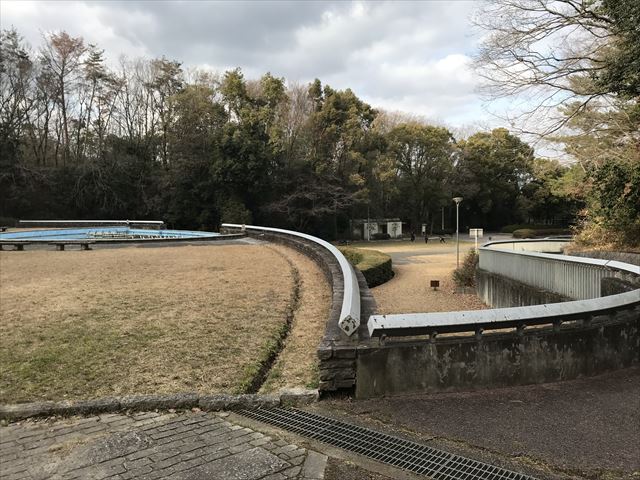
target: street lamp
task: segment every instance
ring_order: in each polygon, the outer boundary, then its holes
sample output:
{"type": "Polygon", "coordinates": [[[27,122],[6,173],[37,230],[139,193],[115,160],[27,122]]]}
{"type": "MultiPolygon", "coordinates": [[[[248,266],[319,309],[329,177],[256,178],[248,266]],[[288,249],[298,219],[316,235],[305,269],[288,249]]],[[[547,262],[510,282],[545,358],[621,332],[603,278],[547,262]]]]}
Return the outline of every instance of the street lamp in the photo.
{"type": "Polygon", "coordinates": [[[463,198],[461,197],[454,197],[453,200],[455,202],[456,206],[456,242],[457,264],[457,268],[459,268],[459,204],[462,202],[463,198]]]}

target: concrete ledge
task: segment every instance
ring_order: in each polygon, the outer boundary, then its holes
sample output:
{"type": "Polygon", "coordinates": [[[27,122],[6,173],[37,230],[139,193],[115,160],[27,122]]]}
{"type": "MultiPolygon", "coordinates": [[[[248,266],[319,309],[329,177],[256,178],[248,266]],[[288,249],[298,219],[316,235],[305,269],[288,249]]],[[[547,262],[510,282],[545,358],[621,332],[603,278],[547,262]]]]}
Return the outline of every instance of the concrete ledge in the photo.
{"type": "Polygon", "coordinates": [[[606,314],[575,319],[565,324],[530,328],[502,333],[460,336],[443,336],[433,340],[398,340],[392,337],[383,345],[371,345],[359,347],[357,353],[357,371],[356,398],[368,398],[390,395],[460,391],[562,381],[594,375],[635,365],[640,362],[640,305],[606,314]]]}
{"type": "MultiPolygon", "coordinates": [[[[340,389],[349,389],[354,387],[356,380],[356,348],[361,339],[368,337],[366,323],[361,323],[358,329],[351,336],[347,336],[340,328],[339,323],[344,302],[345,285],[343,272],[339,260],[330,251],[319,243],[312,241],[305,236],[293,235],[285,231],[274,229],[258,230],[247,227],[245,231],[250,236],[254,238],[284,245],[297,251],[313,260],[322,270],[332,290],[332,302],[322,341],[317,348],[317,356],[319,360],[319,374],[320,378],[319,389],[323,391],[334,391],[340,389]],[[342,360],[336,363],[336,359],[342,360]]],[[[375,301],[369,290],[364,277],[360,271],[352,269],[358,283],[360,304],[359,309],[361,317],[366,317],[375,312],[375,301]]],[[[237,231],[237,226],[225,225],[233,231],[237,231]]]]}
{"type": "Polygon", "coordinates": [[[299,406],[306,405],[316,402],[318,398],[318,390],[293,389],[283,391],[277,395],[258,395],[250,394],[234,395],[226,394],[200,395],[196,393],[181,393],[166,395],[146,395],[104,398],[91,400],[52,402],[40,402],[0,405],[0,420],[14,421],[34,417],[59,416],[92,415],[100,413],[118,413],[130,411],[174,410],[187,410],[196,408],[207,411],[232,410],[242,408],[270,408],[282,405],[291,406],[299,406]]]}

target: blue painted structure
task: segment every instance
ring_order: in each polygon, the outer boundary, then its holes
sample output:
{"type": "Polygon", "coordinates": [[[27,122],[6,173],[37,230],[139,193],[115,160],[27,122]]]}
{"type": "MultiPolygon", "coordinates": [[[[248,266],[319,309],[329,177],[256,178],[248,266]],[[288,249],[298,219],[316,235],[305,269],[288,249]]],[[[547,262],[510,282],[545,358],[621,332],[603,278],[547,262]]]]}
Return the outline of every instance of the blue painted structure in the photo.
{"type": "Polygon", "coordinates": [[[92,227],[90,228],[76,228],[41,230],[22,231],[5,233],[0,233],[0,240],[21,240],[38,242],[39,241],[78,240],[134,240],[157,239],[202,239],[220,236],[219,233],[212,232],[177,230],[160,230],[138,229],[126,227],[92,227]]]}

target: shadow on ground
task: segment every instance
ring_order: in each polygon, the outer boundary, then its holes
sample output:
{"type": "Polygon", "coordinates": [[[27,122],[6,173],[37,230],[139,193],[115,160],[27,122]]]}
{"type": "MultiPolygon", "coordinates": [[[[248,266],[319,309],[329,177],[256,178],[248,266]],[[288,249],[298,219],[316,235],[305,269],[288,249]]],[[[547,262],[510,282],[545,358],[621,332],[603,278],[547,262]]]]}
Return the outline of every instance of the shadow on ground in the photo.
{"type": "Polygon", "coordinates": [[[541,478],[587,478],[598,479],[637,478],[640,473],[640,366],[591,378],[559,383],[509,388],[475,392],[421,395],[357,401],[348,399],[335,399],[322,402],[316,408],[324,413],[335,414],[364,423],[383,424],[391,429],[415,434],[423,440],[447,450],[457,449],[461,454],[481,459],[495,457],[505,459],[506,465],[530,467],[541,478]]]}

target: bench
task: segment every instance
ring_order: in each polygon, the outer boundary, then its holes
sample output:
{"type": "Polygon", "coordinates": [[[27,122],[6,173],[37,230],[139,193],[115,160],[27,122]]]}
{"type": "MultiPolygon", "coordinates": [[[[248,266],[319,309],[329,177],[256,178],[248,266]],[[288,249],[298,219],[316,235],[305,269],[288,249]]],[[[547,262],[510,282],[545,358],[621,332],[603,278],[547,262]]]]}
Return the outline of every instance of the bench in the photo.
{"type": "Polygon", "coordinates": [[[58,251],[64,251],[66,245],[79,245],[82,250],[91,250],[90,245],[95,243],[95,241],[83,240],[59,240],[57,241],[53,241],[47,242],[51,245],[55,245],[58,251]]]}
{"type": "Polygon", "coordinates": [[[14,246],[13,250],[23,251],[24,249],[24,245],[32,243],[33,242],[22,240],[0,240],[0,250],[4,250],[3,246],[14,246]]]}

